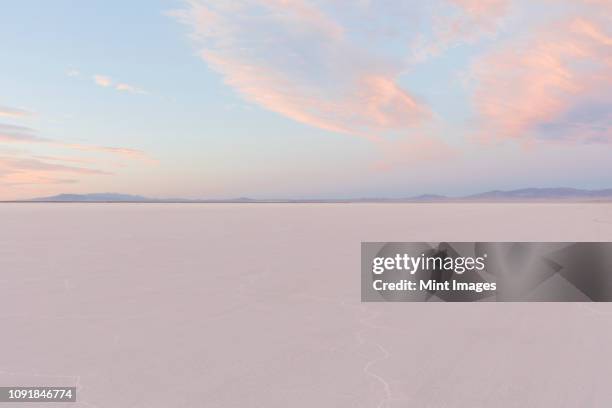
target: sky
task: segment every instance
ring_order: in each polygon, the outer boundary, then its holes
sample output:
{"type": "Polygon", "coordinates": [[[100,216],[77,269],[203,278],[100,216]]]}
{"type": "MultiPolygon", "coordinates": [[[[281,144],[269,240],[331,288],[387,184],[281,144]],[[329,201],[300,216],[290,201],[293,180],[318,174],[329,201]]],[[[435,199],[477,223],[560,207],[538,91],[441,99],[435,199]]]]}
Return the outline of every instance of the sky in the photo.
{"type": "Polygon", "coordinates": [[[24,199],[64,193],[118,192],[164,198],[322,198],[405,197],[427,193],[461,195],[489,190],[540,187],[612,188],[612,3],[608,0],[334,0],[52,1],[4,1],[0,15],[0,200],[24,199]]]}

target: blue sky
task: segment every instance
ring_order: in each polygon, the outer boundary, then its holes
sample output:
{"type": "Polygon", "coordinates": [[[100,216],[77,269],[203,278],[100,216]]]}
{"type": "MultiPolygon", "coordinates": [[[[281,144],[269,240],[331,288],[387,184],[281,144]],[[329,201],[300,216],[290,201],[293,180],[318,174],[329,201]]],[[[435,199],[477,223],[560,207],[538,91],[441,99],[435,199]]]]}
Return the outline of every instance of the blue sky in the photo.
{"type": "Polygon", "coordinates": [[[485,190],[537,186],[610,187],[611,52],[610,3],[598,0],[569,1],[447,0],[409,3],[367,0],[202,0],[196,1],[12,2],[4,7],[0,20],[2,72],[0,79],[0,199],[14,199],[68,192],[78,193],[112,191],[162,197],[323,197],[406,196],[423,193],[463,194],[485,190]]]}

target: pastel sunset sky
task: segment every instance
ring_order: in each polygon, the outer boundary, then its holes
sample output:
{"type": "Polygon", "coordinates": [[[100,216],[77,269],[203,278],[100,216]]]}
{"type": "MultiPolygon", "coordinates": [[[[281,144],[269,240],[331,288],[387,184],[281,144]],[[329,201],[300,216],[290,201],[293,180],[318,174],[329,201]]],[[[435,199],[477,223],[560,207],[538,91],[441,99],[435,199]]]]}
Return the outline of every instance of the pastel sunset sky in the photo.
{"type": "Polygon", "coordinates": [[[212,198],[250,197],[257,198],[403,197],[422,193],[467,194],[486,190],[540,187],[612,188],[612,0],[247,0],[3,1],[0,28],[0,200],[21,199],[63,193],[119,192],[157,197],[212,198]]]}

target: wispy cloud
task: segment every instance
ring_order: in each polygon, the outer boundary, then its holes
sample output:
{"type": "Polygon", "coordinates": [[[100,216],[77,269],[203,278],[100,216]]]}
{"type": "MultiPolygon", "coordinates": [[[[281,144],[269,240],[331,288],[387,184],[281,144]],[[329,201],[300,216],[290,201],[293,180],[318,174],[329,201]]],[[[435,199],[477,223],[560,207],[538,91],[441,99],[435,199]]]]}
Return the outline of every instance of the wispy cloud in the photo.
{"type": "Polygon", "coordinates": [[[0,123],[0,142],[11,143],[36,143],[51,142],[51,140],[39,137],[33,129],[27,127],[14,125],[4,124],[0,123]]]}
{"type": "Polygon", "coordinates": [[[27,117],[32,115],[32,113],[28,111],[23,109],[5,106],[0,105],[0,117],[19,118],[27,117]]]}
{"type": "MultiPolygon", "coordinates": [[[[89,145],[77,143],[70,143],[52,139],[40,137],[35,130],[28,127],[0,123],[0,154],[0,171],[0,198],[5,198],[7,194],[24,194],[28,195],[37,194],[44,190],[45,186],[52,186],[57,184],[76,183],[86,176],[106,176],[114,174],[106,170],[88,167],[89,165],[97,167],[105,162],[95,156],[91,157],[75,157],[71,155],[59,155],[35,154],[21,148],[8,148],[2,145],[33,147],[40,146],[57,150],[66,150],[74,152],[85,152],[100,153],[126,159],[152,163],[158,162],[142,151],[130,148],[89,145]],[[21,186],[36,186],[34,191],[31,187],[23,190],[21,186]]],[[[124,161],[119,161],[116,165],[122,165],[124,161]]]]}
{"type": "Polygon", "coordinates": [[[95,163],[95,160],[91,159],[71,157],[69,156],[55,156],[41,155],[37,155],[32,157],[39,160],[57,162],[71,163],[84,164],[91,164],[95,163]]]}
{"type": "Polygon", "coordinates": [[[97,74],[92,77],[95,84],[99,86],[107,88],[111,87],[116,90],[121,92],[125,92],[135,94],[147,94],[147,92],[133,85],[121,82],[117,83],[111,78],[107,76],[97,74]]]}
{"type": "Polygon", "coordinates": [[[96,74],[96,75],[93,76],[93,79],[94,83],[102,87],[110,87],[113,83],[112,79],[106,76],[96,74]]]}
{"type": "Polygon", "coordinates": [[[26,170],[31,171],[41,171],[64,172],[78,174],[88,174],[105,175],[112,174],[108,172],[100,170],[81,167],[64,165],[51,163],[36,159],[30,158],[22,158],[4,157],[0,156],[0,161],[4,169],[12,169],[18,171],[22,171],[26,170]]]}
{"type": "Polygon", "coordinates": [[[126,158],[140,160],[151,163],[156,163],[157,161],[149,156],[143,151],[136,149],[123,147],[101,146],[66,142],[42,137],[38,136],[35,130],[27,127],[14,125],[0,124],[0,143],[26,143],[45,144],[74,150],[96,152],[106,153],[126,158]]]}
{"type": "Polygon", "coordinates": [[[234,2],[207,0],[188,0],[184,9],[172,12],[172,16],[191,27],[193,40],[199,48],[198,54],[210,67],[221,74],[225,82],[247,100],[294,120],[325,130],[369,137],[376,140],[388,133],[407,135],[427,134],[423,129],[441,117],[435,114],[431,105],[400,84],[403,75],[409,76],[414,64],[427,64],[432,57],[445,53],[454,45],[472,45],[498,35],[495,47],[483,47],[471,53],[472,100],[478,115],[479,136],[547,140],[567,140],[587,142],[612,140],[610,107],[612,103],[611,46],[610,2],[605,0],[556,0],[549,3],[555,14],[536,9],[541,6],[522,0],[436,0],[410,3],[381,1],[249,0],[234,2]]]}
{"type": "Polygon", "coordinates": [[[146,92],[132,85],[124,83],[118,83],[115,87],[116,90],[124,92],[139,94],[146,94],[146,92]]]}
{"type": "Polygon", "coordinates": [[[51,163],[41,160],[33,158],[20,158],[0,156],[0,185],[7,187],[11,187],[29,185],[43,186],[48,185],[74,183],[79,181],[71,177],[110,175],[111,173],[105,171],[76,166],[51,163]]]}
{"type": "Polygon", "coordinates": [[[60,145],[69,148],[84,151],[107,153],[119,156],[125,158],[139,160],[150,163],[157,163],[158,161],[154,159],[144,152],[144,151],[136,149],[122,147],[102,146],[89,145],[59,142],[60,145]]]}
{"type": "Polygon", "coordinates": [[[474,100],[479,116],[480,137],[487,140],[505,138],[522,140],[592,142],[612,142],[612,53],[612,18],[593,2],[594,6],[571,11],[571,16],[539,28],[523,38],[511,40],[495,51],[480,58],[473,68],[473,78],[477,85],[474,100]]]}
{"type": "Polygon", "coordinates": [[[399,84],[398,79],[403,67],[383,54],[360,46],[354,40],[354,33],[317,4],[300,0],[247,0],[235,3],[202,0],[188,2],[187,8],[171,14],[192,28],[194,39],[200,47],[199,55],[214,69],[221,74],[226,82],[247,100],[292,119],[321,129],[376,138],[382,132],[408,129],[426,120],[430,114],[427,106],[399,84]]]}
{"type": "Polygon", "coordinates": [[[418,34],[414,43],[412,53],[417,62],[442,53],[450,47],[459,43],[472,43],[487,35],[497,34],[503,20],[507,15],[515,2],[511,0],[448,0],[431,2],[432,14],[430,18],[431,32],[418,34]]]}

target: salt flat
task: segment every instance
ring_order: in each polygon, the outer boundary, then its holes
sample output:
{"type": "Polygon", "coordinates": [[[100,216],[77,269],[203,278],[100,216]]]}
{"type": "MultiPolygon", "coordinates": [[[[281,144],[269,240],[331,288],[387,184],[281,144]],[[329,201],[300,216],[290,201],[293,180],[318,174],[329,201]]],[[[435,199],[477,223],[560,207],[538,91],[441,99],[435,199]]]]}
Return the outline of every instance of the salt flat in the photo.
{"type": "Polygon", "coordinates": [[[1,324],[0,385],[78,385],[78,402],[70,407],[310,407],[599,407],[612,405],[612,351],[612,306],[608,304],[528,304],[360,303],[360,241],[612,241],[612,204],[0,204],[0,319],[1,324]]]}

